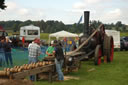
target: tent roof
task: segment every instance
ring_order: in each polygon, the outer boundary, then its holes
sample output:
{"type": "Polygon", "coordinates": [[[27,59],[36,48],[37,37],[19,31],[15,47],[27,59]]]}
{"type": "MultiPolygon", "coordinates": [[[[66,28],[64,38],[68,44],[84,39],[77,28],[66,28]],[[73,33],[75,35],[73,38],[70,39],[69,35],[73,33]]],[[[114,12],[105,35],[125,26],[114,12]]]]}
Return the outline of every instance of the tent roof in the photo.
{"type": "Polygon", "coordinates": [[[30,30],[39,30],[40,28],[36,26],[32,25],[27,25],[29,26],[24,26],[19,29],[23,30],[25,29],[30,30]]]}
{"type": "Polygon", "coordinates": [[[76,34],[74,34],[63,30],[55,33],[50,34],[49,37],[58,37],[56,38],[61,37],[78,37],[78,35],[76,34]]]}

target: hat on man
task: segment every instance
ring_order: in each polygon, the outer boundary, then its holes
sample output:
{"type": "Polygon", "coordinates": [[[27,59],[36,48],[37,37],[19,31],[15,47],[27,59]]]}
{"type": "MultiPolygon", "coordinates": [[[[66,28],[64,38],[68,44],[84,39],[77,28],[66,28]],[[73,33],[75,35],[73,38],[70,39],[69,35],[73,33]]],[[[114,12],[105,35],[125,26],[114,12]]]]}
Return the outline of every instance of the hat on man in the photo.
{"type": "Polygon", "coordinates": [[[40,39],[36,38],[35,40],[34,38],[34,43],[40,44],[40,39]]]}
{"type": "Polygon", "coordinates": [[[51,41],[51,44],[54,44],[54,41],[51,41]]]}

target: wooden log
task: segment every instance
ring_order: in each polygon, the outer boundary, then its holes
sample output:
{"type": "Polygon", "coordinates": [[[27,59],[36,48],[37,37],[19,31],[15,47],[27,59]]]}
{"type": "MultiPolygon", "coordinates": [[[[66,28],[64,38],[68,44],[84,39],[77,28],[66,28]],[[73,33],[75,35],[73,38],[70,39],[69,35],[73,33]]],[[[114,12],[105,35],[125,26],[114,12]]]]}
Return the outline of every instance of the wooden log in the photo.
{"type": "Polygon", "coordinates": [[[35,67],[39,67],[39,62],[38,64],[37,62],[35,67]]]}
{"type": "Polygon", "coordinates": [[[6,71],[0,71],[0,76],[6,76],[6,71]]]}
{"type": "Polygon", "coordinates": [[[25,67],[21,66],[19,67],[22,69],[25,67]]]}
{"type": "Polygon", "coordinates": [[[15,72],[15,68],[10,68],[10,72],[15,72]]]}
{"type": "Polygon", "coordinates": [[[32,63],[27,66],[31,69],[32,69],[32,63]]]}
{"type": "Polygon", "coordinates": [[[39,62],[39,66],[42,66],[41,63],[42,62],[39,62]]]}
{"type": "Polygon", "coordinates": [[[24,67],[20,67],[23,68],[24,71],[26,66],[22,66],[24,67]]]}
{"type": "Polygon", "coordinates": [[[32,63],[31,65],[32,69],[35,68],[35,63],[32,63]]]}
{"type": "Polygon", "coordinates": [[[40,66],[43,66],[43,62],[40,62],[40,66]]]}
{"type": "Polygon", "coordinates": [[[22,68],[20,68],[19,67],[18,72],[21,72],[22,70],[22,68]]]}
{"type": "Polygon", "coordinates": [[[15,68],[15,71],[13,72],[18,72],[18,69],[20,68],[15,68]]]}
{"type": "Polygon", "coordinates": [[[32,68],[32,66],[30,64],[28,67],[27,65],[27,70],[33,69],[32,68]]]}
{"type": "Polygon", "coordinates": [[[45,64],[48,65],[49,64],[48,61],[45,61],[45,64]]]}
{"type": "Polygon", "coordinates": [[[10,68],[7,68],[7,71],[10,71],[10,68]]]}
{"type": "Polygon", "coordinates": [[[17,66],[17,69],[21,68],[19,67],[21,66],[17,66]]]}
{"type": "Polygon", "coordinates": [[[52,64],[51,60],[50,62],[49,60],[49,64],[52,64]]]}
{"type": "Polygon", "coordinates": [[[35,64],[34,62],[33,67],[36,68],[36,63],[35,64]]]}
{"type": "Polygon", "coordinates": [[[10,75],[10,71],[6,71],[6,75],[9,76],[10,75]]]}
{"type": "Polygon", "coordinates": [[[9,76],[10,74],[9,70],[8,72],[6,71],[0,71],[0,76],[9,76]]]}

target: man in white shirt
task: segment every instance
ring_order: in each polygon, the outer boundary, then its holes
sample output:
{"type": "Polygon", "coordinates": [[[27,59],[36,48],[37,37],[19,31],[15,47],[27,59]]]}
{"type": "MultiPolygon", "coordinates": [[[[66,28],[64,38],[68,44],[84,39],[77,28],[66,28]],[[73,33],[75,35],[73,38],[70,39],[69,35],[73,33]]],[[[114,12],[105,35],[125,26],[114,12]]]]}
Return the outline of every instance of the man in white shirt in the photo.
{"type": "MultiPolygon", "coordinates": [[[[37,39],[37,38],[33,41],[35,42],[30,44],[32,45],[29,45],[28,49],[29,53],[29,62],[27,63],[31,64],[29,63],[34,63],[38,62],[38,57],[41,53],[40,43],[40,39],[37,39]]],[[[30,78],[30,80],[34,81],[35,79],[35,75],[31,75],[30,78]]]]}

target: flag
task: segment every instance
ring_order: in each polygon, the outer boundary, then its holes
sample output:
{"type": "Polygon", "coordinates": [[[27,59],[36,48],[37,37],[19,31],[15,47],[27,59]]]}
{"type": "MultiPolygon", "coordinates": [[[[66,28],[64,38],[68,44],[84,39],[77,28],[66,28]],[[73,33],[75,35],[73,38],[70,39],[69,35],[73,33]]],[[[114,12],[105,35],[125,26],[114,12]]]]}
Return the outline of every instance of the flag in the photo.
{"type": "Polygon", "coordinates": [[[82,20],[83,16],[83,14],[80,18],[80,21],[79,19],[78,24],[80,24],[82,20]]]}

